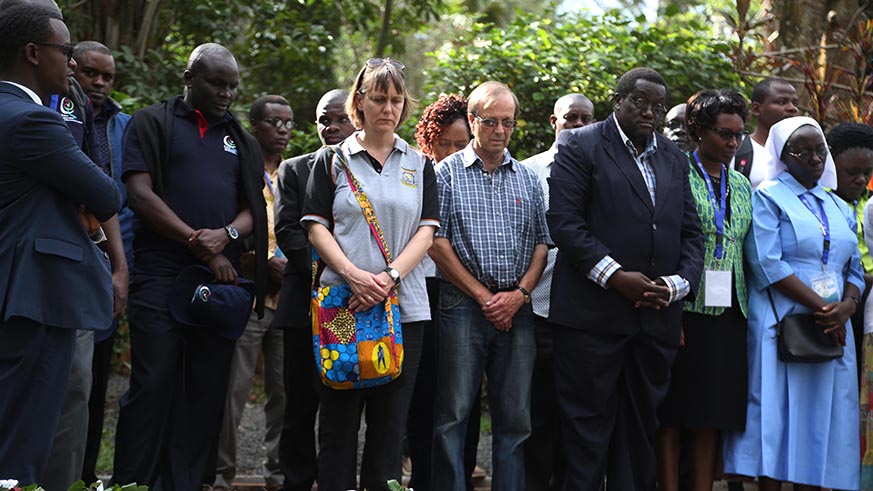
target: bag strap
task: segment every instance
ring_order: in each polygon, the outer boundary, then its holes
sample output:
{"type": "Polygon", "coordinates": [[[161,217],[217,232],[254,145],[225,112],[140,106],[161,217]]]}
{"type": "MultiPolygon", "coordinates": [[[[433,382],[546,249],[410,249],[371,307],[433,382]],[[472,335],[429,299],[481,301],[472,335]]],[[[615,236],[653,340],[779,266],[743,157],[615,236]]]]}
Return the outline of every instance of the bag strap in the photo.
{"type": "Polygon", "coordinates": [[[777,326],[778,326],[781,321],[780,321],[775,305],[775,303],[772,296],[771,290],[768,286],[767,290],[768,298],[776,320],[777,326]]]}
{"type": "Polygon", "coordinates": [[[352,172],[348,164],[343,158],[337,146],[329,147],[334,151],[335,155],[343,165],[345,169],[348,182],[362,210],[364,216],[386,262],[388,266],[392,261],[391,253],[386,242],[380,225],[370,202],[367,196],[364,192],[359,182],[352,172]]]}

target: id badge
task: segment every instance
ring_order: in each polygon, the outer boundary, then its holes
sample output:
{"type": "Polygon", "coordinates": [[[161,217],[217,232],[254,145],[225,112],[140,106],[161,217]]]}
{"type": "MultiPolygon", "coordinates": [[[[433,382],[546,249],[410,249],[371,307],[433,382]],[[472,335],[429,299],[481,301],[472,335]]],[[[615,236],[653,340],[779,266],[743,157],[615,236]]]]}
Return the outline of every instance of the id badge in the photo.
{"type": "Polygon", "coordinates": [[[731,307],[732,297],[732,275],[731,271],[712,270],[705,270],[705,280],[704,303],[705,307],[731,307]]]}
{"type": "Polygon", "coordinates": [[[824,272],[810,278],[811,288],[827,303],[838,302],[840,299],[837,278],[836,274],[831,271],[827,272],[824,272]]]}

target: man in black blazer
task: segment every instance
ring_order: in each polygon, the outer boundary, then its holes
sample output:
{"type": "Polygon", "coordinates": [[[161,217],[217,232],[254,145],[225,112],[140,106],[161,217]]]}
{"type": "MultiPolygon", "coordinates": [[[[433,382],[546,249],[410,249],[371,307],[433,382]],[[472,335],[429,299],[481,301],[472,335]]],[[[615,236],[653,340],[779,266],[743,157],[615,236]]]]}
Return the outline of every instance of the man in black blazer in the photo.
{"type": "Polygon", "coordinates": [[[559,134],[558,149],[550,179],[550,206],[547,214],[551,237],[559,250],[554,273],[549,321],[554,325],[554,366],[568,467],[563,490],[596,491],[606,474],[609,490],[634,491],[655,489],[654,433],[657,428],[656,408],[666,393],[671,365],[680,342],[682,299],[695,294],[702,267],[703,239],[689,182],[687,158],[674,143],[654,131],[658,120],[664,114],[668,96],[665,80],[652,69],[636,68],[621,76],[612,100],[614,113],[603,122],[559,134]]]}
{"type": "Polygon", "coordinates": [[[0,361],[0,417],[0,475],[19,480],[22,486],[36,482],[48,457],[70,371],[77,329],[107,329],[112,321],[113,299],[110,271],[102,253],[89,237],[122,206],[120,194],[112,179],[104,173],[82,152],[60,114],[42,105],[53,94],[69,92],[73,66],[69,32],[56,9],[22,5],[5,9],[0,16],[0,105],[0,344],[3,348],[0,361]]]}
{"type": "MultiPolygon", "coordinates": [[[[306,232],[298,222],[302,216],[303,202],[311,169],[315,159],[314,152],[283,161],[279,166],[275,215],[275,231],[278,244],[288,259],[285,269],[280,296],[273,327],[283,329],[284,357],[283,375],[286,398],[284,421],[279,447],[279,463],[284,475],[283,491],[310,490],[316,477],[315,420],[318,404],[315,388],[316,378],[309,313],[311,294],[311,252],[306,232]]],[[[344,107],[348,92],[336,88],[323,95],[316,108],[316,123],[321,144],[336,145],[355,131],[344,107]]]]}

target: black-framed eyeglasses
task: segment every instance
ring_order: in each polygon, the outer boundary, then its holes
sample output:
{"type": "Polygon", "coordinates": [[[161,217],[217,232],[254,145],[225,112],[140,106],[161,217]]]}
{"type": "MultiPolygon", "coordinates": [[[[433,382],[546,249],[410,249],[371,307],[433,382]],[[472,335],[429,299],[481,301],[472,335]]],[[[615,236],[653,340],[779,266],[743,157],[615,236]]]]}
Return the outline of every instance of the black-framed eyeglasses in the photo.
{"type": "Polygon", "coordinates": [[[277,130],[283,127],[290,132],[295,126],[294,120],[284,120],[280,118],[272,117],[262,118],[261,120],[276,128],[277,130]]]}
{"type": "Polygon", "coordinates": [[[351,123],[350,117],[344,115],[339,117],[332,119],[326,116],[320,117],[317,121],[317,123],[323,126],[330,126],[333,124],[342,125],[351,123]]]}
{"type": "Polygon", "coordinates": [[[367,68],[374,69],[379,68],[385,65],[390,65],[397,69],[401,71],[405,70],[405,65],[396,60],[389,58],[371,58],[367,60],[366,64],[367,68]]]}
{"type": "Polygon", "coordinates": [[[742,142],[746,135],[744,131],[736,132],[726,128],[722,128],[708,127],[706,128],[718,135],[724,142],[729,142],[733,138],[735,138],[738,144],[742,142]]]}
{"type": "Polygon", "coordinates": [[[640,111],[651,110],[656,116],[660,116],[664,115],[667,111],[667,109],[664,105],[659,103],[655,104],[639,98],[631,96],[628,96],[628,99],[635,108],[640,111]]]}
{"type": "Polygon", "coordinates": [[[473,114],[475,119],[477,119],[480,123],[486,127],[491,128],[495,128],[500,125],[507,129],[512,129],[516,127],[518,123],[517,119],[509,119],[499,120],[491,118],[483,118],[475,112],[473,114]]]}
{"type": "Polygon", "coordinates": [[[818,147],[814,150],[805,150],[798,152],[793,152],[789,151],[788,154],[794,157],[799,161],[804,162],[808,162],[812,159],[813,153],[817,156],[822,160],[826,159],[828,152],[828,150],[826,146],[823,145],[818,147]]]}
{"type": "Polygon", "coordinates": [[[69,44],[66,45],[48,42],[33,42],[37,45],[56,48],[62,51],[68,63],[72,59],[74,50],[74,46],[69,44]]]}

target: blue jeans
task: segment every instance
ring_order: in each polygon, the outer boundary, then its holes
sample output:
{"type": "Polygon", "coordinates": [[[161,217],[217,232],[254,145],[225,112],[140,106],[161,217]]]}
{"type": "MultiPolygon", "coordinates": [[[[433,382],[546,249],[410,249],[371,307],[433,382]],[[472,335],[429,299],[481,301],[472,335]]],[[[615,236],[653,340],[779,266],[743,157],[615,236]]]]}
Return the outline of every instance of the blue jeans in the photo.
{"type": "Polygon", "coordinates": [[[464,441],[471,408],[478,393],[483,374],[487,374],[487,390],[493,429],[493,471],[492,488],[502,490],[525,490],[523,444],[531,432],[530,413],[530,395],[532,374],[536,351],[532,310],[529,304],[524,304],[514,316],[512,329],[507,332],[497,330],[485,317],[478,303],[447,282],[441,282],[439,303],[440,319],[437,335],[437,379],[432,467],[432,488],[447,491],[465,491],[463,458],[464,441]]]}

